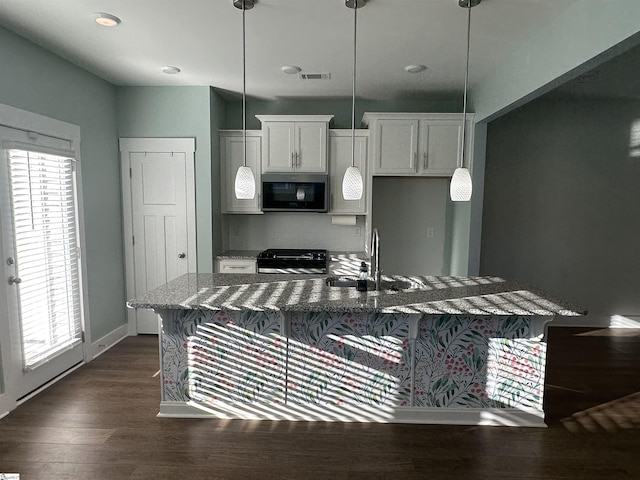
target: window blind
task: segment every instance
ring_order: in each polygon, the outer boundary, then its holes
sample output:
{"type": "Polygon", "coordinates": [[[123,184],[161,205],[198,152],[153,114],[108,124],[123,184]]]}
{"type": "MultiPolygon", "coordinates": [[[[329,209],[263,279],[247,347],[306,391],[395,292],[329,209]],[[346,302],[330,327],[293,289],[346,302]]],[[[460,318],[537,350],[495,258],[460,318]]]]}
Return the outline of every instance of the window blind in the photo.
{"type": "Polygon", "coordinates": [[[77,229],[77,208],[75,194],[75,160],[67,157],[11,148],[8,152],[9,158],[9,178],[12,204],[16,270],[21,282],[17,285],[19,314],[20,318],[24,370],[31,370],[82,341],[82,328],[79,261],[77,229]]]}

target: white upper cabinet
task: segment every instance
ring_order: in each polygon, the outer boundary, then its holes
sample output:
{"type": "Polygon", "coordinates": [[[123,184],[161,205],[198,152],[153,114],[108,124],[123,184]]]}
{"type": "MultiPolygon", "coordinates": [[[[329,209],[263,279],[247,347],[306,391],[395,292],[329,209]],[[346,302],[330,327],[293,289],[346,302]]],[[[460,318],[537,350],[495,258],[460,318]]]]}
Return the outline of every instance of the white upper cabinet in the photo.
{"type": "Polygon", "coordinates": [[[362,215],[366,213],[367,183],[367,153],[369,130],[355,130],[355,164],[361,172],[365,189],[363,196],[360,200],[345,200],[342,196],[342,182],[346,169],[352,165],[352,130],[329,130],[329,151],[330,165],[329,184],[330,197],[329,214],[337,215],[346,214],[357,214],[362,215]]]}
{"type": "Polygon", "coordinates": [[[333,115],[309,116],[256,115],[262,124],[263,141],[262,148],[262,173],[288,173],[292,172],[305,173],[327,173],[327,152],[329,123],[333,115]]]}
{"type": "MultiPolygon", "coordinates": [[[[372,175],[451,176],[459,163],[461,152],[462,114],[369,113],[365,113],[362,122],[370,128],[371,137],[372,175]]],[[[472,115],[467,115],[467,145],[472,145],[472,115]]]]}
{"type": "Polygon", "coordinates": [[[373,174],[406,175],[416,173],[418,142],[419,121],[411,119],[388,119],[384,118],[374,121],[372,138],[373,142],[373,174]]]}
{"type": "Polygon", "coordinates": [[[262,213],[260,206],[261,182],[261,168],[260,164],[261,146],[261,131],[247,131],[247,165],[253,171],[256,183],[256,194],[254,199],[237,199],[235,195],[235,177],[239,166],[243,165],[244,143],[242,130],[220,130],[221,166],[221,191],[222,213],[247,213],[258,214],[262,213]]]}

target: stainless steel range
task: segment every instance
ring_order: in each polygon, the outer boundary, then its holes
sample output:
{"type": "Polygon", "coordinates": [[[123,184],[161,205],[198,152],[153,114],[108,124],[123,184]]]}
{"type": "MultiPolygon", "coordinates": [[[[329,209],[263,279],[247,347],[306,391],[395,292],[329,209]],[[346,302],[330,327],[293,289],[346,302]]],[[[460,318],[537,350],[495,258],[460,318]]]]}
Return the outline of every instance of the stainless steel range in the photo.
{"type": "Polygon", "coordinates": [[[258,273],[285,273],[308,274],[325,274],[327,271],[327,261],[328,263],[327,251],[322,249],[268,249],[259,253],[257,257],[257,269],[258,273]]]}

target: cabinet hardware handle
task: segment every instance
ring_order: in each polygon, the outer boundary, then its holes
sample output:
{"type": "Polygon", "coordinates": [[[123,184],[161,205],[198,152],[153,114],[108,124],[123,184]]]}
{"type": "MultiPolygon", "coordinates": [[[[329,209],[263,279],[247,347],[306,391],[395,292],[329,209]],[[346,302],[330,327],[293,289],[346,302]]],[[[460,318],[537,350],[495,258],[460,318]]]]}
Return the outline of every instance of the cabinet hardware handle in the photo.
{"type": "Polygon", "coordinates": [[[291,154],[291,168],[294,169],[295,167],[295,162],[294,158],[295,156],[295,152],[292,151],[291,154]]]}
{"type": "Polygon", "coordinates": [[[186,255],[184,252],[180,252],[178,255],[178,258],[183,259],[187,256],[186,255]]]}
{"type": "Polygon", "coordinates": [[[424,155],[424,169],[427,169],[428,167],[428,156],[427,152],[424,152],[423,157],[424,155]]]}
{"type": "Polygon", "coordinates": [[[20,284],[22,281],[20,277],[10,276],[8,280],[9,285],[18,284],[20,284]]]}

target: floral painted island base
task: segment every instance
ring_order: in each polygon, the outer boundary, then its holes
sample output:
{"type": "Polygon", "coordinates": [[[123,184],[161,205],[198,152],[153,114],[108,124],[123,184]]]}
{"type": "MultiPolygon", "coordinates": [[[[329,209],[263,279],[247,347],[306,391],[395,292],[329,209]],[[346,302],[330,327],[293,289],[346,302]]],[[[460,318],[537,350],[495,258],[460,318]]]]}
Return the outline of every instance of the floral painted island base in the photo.
{"type": "Polygon", "coordinates": [[[187,310],[161,310],[162,326],[161,347],[162,398],[160,416],[293,420],[347,421],[544,426],[543,400],[546,347],[543,335],[545,325],[552,317],[330,313],[300,313],[187,310]]]}

